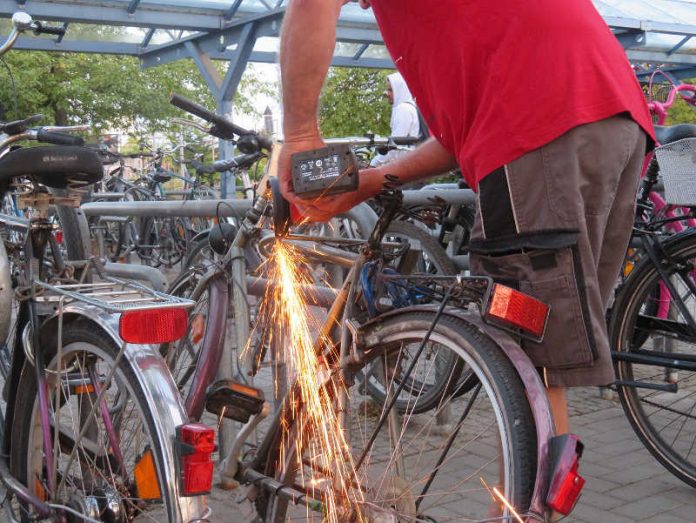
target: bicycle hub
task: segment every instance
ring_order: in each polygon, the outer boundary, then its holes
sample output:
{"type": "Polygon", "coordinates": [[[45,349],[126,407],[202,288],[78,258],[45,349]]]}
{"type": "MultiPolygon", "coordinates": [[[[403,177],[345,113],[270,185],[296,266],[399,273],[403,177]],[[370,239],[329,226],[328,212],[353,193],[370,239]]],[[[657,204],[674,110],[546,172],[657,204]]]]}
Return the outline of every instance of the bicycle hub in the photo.
{"type": "Polygon", "coordinates": [[[294,154],[291,159],[292,163],[292,179],[294,192],[299,197],[305,199],[343,193],[358,190],[358,162],[350,146],[346,144],[336,144],[323,148],[294,154]]]}

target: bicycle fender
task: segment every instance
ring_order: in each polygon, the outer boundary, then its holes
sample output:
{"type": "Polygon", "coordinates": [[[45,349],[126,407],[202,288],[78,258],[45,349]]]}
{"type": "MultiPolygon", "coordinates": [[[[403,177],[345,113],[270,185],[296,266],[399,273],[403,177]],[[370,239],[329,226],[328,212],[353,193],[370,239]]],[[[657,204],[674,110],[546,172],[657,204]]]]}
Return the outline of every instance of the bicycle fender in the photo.
{"type": "MultiPolygon", "coordinates": [[[[479,313],[455,308],[449,307],[443,311],[443,315],[454,317],[472,325],[489,338],[505,353],[519,375],[525,389],[535,423],[537,439],[537,467],[535,485],[529,510],[535,514],[541,516],[546,513],[545,500],[549,479],[549,447],[550,441],[555,435],[555,426],[551,412],[545,388],[537,370],[517,342],[505,332],[484,322],[479,313]]],[[[378,322],[383,318],[394,316],[406,312],[437,312],[439,305],[422,305],[393,310],[379,316],[362,325],[361,328],[378,322]]]]}
{"type": "MultiPolygon", "coordinates": [[[[159,345],[145,345],[127,344],[122,358],[128,363],[139,382],[147,403],[158,416],[153,417],[158,439],[162,445],[166,463],[160,473],[162,480],[173,489],[172,506],[167,507],[169,521],[179,523],[208,521],[209,511],[206,507],[205,497],[199,496],[185,497],[181,495],[179,478],[180,470],[174,435],[178,426],[185,424],[188,420],[181,396],[177,389],[166,363],[159,352],[159,345]]],[[[119,316],[95,307],[80,305],[69,305],[63,308],[63,328],[69,328],[69,323],[76,320],[87,321],[113,339],[119,348],[125,344],[119,335],[119,316]]],[[[42,336],[57,333],[59,318],[57,314],[42,324],[42,336]]]]}

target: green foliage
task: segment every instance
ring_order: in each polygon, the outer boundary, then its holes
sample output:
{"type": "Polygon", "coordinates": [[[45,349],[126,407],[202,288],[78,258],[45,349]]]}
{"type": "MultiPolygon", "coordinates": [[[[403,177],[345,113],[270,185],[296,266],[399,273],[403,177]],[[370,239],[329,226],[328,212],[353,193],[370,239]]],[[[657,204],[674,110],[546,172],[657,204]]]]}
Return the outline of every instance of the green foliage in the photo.
{"type": "MultiPolygon", "coordinates": [[[[688,104],[682,99],[678,97],[674,104],[668,112],[668,116],[666,121],[666,125],[672,125],[686,123],[696,124],[696,109],[692,106],[688,104]]],[[[686,83],[693,83],[690,81],[686,83]]]]}
{"type": "Polygon", "coordinates": [[[328,137],[338,136],[361,135],[370,132],[387,136],[390,134],[390,121],[391,107],[384,95],[386,88],[386,78],[390,71],[360,68],[332,68],[329,72],[324,87],[320,104],[319,116],[322,135],[328,137]]]}
{"type": "MultiPolygon", "coordinates": [[[[142,70],[136,57],[87,54],[12,51],[4,58],[12,71],[16,85],[16,101],[7,70],[0,67],[0,102],[5,109],[7,120],[41,112],[45,117],[44,124],[90,124],[96,133],[106,129],[133,129],[151,132],[166,130],[171,127],[170,118],[186,116],[180,110],[170,105],[167,99],[172,91],[180,93],[211,109],[215,109],[215,101],[192,60],[182,60],[158,67],[142,70]]],[[[271,88],[267,82],[245,75],[235,100],[235,106],[240,112],[251,113],[253,108],[246,92],[270,92],[271,88]]]]}

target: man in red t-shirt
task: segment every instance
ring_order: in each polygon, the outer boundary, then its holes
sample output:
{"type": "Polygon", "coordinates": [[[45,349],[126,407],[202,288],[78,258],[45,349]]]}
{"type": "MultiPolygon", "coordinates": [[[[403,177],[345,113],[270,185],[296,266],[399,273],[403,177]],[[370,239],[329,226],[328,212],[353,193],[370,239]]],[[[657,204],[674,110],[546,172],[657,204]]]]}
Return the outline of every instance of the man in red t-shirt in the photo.
{"type": "Polygon", "coordinates": [[[527,353],[544,377],[559,433],[567,432],[566,386],[604,385],[614,380],[604,319],[605,311],[628,244],[639,173],[653,127],[642,94],[625,53],[589,0],[555,0],[482,2],[473,0],[359,0],[364,8],[372,7],[391,57],[405,79],[429,127],[432,138],[413,151],[385,167],[362,171],[358,191],[309,203],[294,196],[289,167],[292,153],[323,147],[317,123],[318,98],[334,51],[337,20],[345,0],[290,0],[281,41],[285,141],[279,170],[283,194],[312,220],[321,222],[381,192],[387,174],[397,177],[403,184],[431,177],[459,166],[469,185],[478,192],[478,210],[471,243],[472,272],[488,274],[551,303],[552,312],[543,344],[522,343],[527,353]]]}

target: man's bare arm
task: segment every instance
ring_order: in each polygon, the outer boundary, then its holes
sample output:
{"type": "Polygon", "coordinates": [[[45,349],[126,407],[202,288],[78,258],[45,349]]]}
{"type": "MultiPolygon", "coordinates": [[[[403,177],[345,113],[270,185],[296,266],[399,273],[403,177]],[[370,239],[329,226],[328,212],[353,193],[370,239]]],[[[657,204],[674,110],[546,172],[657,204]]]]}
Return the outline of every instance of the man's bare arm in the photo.
{"type": "Polygon", "coordinates": [[[332,59],[336,38],[336,25],[344,0],[290,0],[281,35],[280,61],[283,92],[284,120],[284,131],[286,142],[320,137],[317,122],[318,102],[322,86],[332,59]]]}

